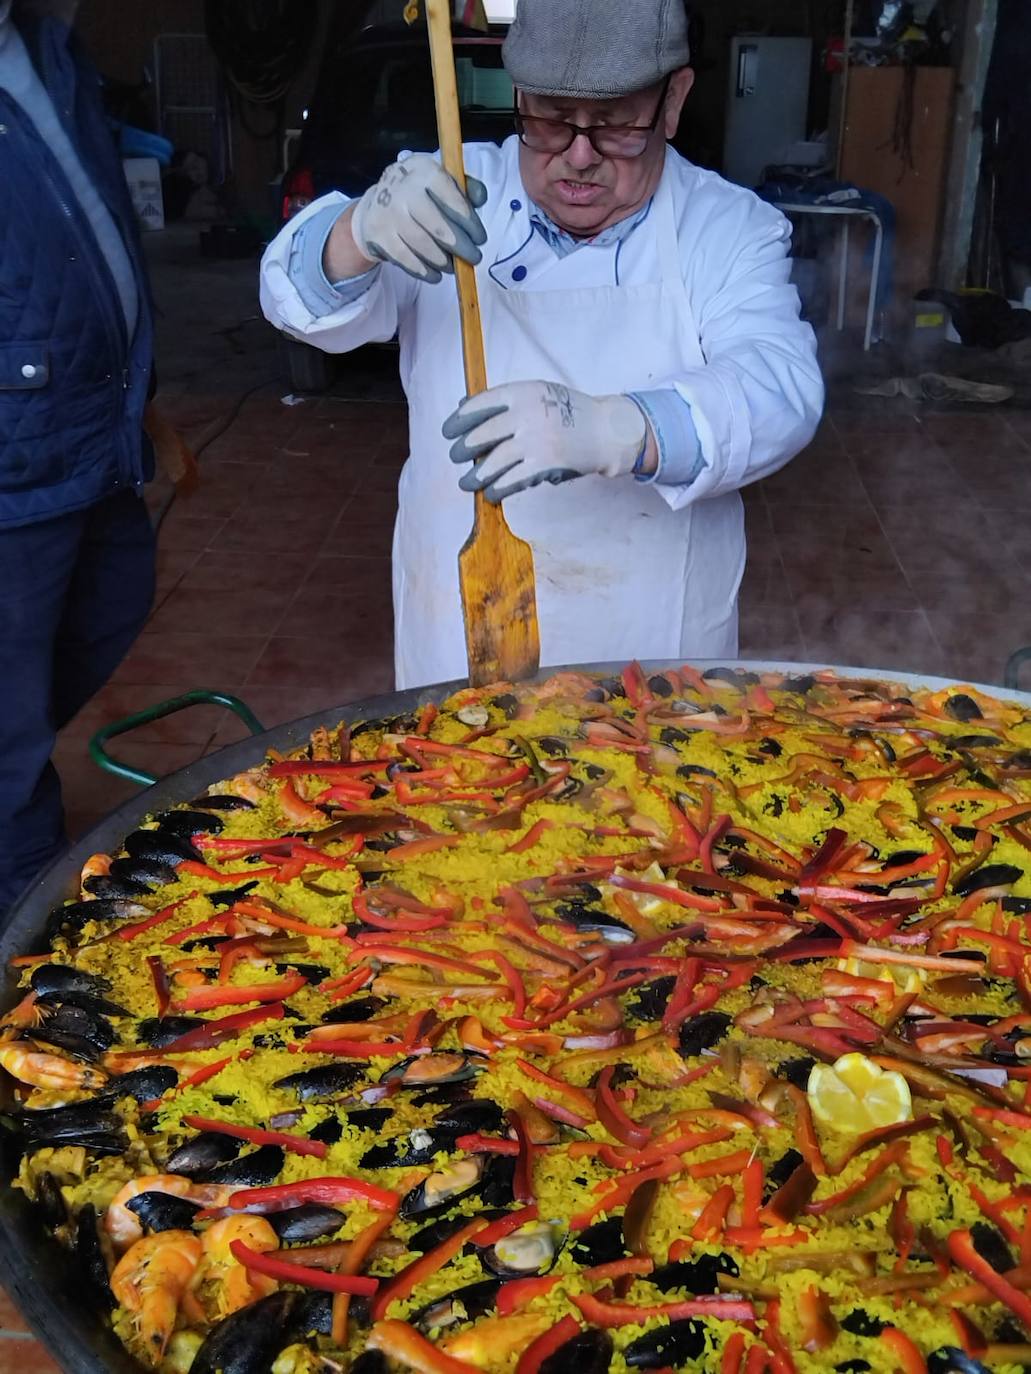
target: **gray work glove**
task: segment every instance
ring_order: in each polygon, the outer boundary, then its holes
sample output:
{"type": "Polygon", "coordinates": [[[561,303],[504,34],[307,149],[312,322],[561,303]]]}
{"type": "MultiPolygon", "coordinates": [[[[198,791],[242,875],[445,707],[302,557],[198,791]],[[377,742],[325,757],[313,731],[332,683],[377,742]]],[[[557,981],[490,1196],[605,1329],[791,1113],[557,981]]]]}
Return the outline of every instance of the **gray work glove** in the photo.
{"type": "Polygon", "coordinates": [[[455,255],[475,266],[482,258],[479,248],[486,240],[486,233],[476,210],[487,201],[486,186],[474,178],[467,178],[467,194],[463,194],[454,180],[429,154],[416,154],[391,165],[357,203],[351,222],[351,233],[358,250],[370,260],[392,262],[417,279],[432,284],[442,281],[442,273],[453,273],[455,255]]]}

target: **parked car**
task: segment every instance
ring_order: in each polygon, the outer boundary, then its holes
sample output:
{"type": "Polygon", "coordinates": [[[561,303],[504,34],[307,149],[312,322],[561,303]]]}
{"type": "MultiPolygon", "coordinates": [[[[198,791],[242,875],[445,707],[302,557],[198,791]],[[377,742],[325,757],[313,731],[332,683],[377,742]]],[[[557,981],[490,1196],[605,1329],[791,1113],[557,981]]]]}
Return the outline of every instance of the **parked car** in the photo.
{"type": "MultiPolygon", "coordinates": [[[[425,24],[372,23],[356,29],[350,6],[339,6],[327,41],[317,87],[291,167],[282,181],[281,215],[284,223],[318,197],[333,189],[352,197],[360,196],[403,151],[434,151],[438,146],[430,55],[425,24]]],[[[501,47],[507,26],[499,23],[486,34],[455,25],[453,36],[464,139],[471,142],[502,141],[512,133],[513,87],[502,66],[501,47]]],[[[319,391],[331,384],[337,360],[301,342],[283,339],[293,390],[319,391]]]]}

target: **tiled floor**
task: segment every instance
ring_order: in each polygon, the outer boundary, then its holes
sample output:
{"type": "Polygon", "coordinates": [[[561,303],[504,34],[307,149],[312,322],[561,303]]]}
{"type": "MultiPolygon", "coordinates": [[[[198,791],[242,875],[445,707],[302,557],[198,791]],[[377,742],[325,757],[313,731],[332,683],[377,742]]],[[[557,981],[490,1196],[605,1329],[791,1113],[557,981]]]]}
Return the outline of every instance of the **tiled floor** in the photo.
{"type": "MultiPolygon", "coordinates": [[[[135,789],[99,773],[86,756],[87,739],[99,724],[196,686],[241,694],[268,726],[392,687],[389,559],[397,477],[405,453],[405,416],[387,365],[349,364],[335,395],[284,405],[273,338],[255,317],[252,265],[202,262],[188,239],[173,236],[154,245],[156,291],[161,306],[161,400],[168,414],[203,451],[201,491],[172,507],[160,530],[160,587],[151,622],[111,683],[62,734],[57,752],[72,833],[80,833],[135,789]]],[[[1031,412],[919,414],[906,402],[861,402],[845,379],[810,450],[784,470],[746,493],[750,556],[742,597],[741,655],[927,671],[998,683],[1010,651],[1031,641],[1031,412]]],[[[207,707],[161,721],[114,748],[126,760],[163,775],[241,735],[237,721],[207,707]]],[[[0,1374],[25,1374],[55,1368],[0,1295],[0,1374]]],[[[159,507],[168,492],[158,483],[151,502],[159,507]]]]}

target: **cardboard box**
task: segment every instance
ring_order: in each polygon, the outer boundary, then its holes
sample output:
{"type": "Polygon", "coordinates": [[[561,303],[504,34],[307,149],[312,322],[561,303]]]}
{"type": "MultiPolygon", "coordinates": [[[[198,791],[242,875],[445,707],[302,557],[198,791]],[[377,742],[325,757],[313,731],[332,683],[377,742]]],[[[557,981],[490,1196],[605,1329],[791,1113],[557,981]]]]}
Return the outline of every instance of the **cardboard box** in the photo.
{"type": "Polygon", "coordinates": [[[123,166],[134,208],[141,227],[146,230],[159,230],[164,228],[164,215],[160,165],[155,157],[123,159],[123,166]]]}

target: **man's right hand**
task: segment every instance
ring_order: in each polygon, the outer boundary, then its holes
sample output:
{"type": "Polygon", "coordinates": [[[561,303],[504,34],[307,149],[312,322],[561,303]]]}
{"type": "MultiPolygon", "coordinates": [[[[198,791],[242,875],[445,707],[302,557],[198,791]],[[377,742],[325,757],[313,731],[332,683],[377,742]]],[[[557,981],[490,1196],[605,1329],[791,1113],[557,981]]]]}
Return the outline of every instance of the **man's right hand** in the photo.
{"type": "Polygon", "coordinates": [[[355,247],[367,260],[392,262],[417,279],[429,283],[439,283],[444,272],[453,273],[455,256],[475,266],[481,259],[480,248],[487,236],[476,210],[487,201],[486,187],[475,178],[467,178],[467,191],[464,195],[453,178],[429,154],[414,154],[402,162],[392,164],[355,205],[349,223],[355,247]]]}

